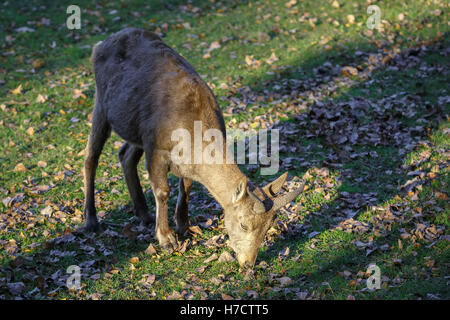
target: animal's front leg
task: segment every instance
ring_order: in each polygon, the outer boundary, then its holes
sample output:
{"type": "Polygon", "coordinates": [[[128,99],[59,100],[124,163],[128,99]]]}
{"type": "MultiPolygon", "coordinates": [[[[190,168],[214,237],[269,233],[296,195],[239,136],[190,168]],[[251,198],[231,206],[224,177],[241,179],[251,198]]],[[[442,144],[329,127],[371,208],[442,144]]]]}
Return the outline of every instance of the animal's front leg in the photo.
{"type": "Polygon", "coordinates": [[[189,196],[192,186],[193,180],[185,178],[179,178],[179,191],[177,203],[175,213],[175,218],[177,226],[177,232],[180,236],[184,234],[189,227],[188,206],[189,200],[189,196]]]}
{"type": "Polygon", "coordinates": [[[168,216],[168,203],[170,191],[168,180],[168,166],[164,158],[156,153],[152,154],[154,155],[147,156],[147,163],[153,191],[156,202],[156,226],[155,231],[156,237],[161,247],[168,252],[172,252],[178,246],[174,231],[169,227],[168,216]]]}

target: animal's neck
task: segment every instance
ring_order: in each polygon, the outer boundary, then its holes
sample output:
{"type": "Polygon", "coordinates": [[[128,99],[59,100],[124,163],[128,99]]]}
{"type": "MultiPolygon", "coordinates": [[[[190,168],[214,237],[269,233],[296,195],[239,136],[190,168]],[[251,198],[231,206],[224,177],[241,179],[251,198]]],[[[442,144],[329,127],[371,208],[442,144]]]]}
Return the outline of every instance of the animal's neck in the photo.
{"type": "Polygon", "coordinates": [[[199,182],[203,184],[224,209],[232,205],[232,195],[242,180],[245,176],[236,164],[223,164],[221,165],[205,165],[201,171],[199,176],[200,176],[199,182]]]}

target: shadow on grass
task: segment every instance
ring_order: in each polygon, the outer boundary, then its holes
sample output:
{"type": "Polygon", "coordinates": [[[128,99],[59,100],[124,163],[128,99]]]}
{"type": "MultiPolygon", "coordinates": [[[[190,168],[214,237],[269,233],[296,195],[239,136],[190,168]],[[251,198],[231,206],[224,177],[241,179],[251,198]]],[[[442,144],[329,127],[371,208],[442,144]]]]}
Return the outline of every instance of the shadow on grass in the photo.
{"type": "MultiPolygon", "coordinates": [[[[303,279],[296,285],[320,291],[329,297],[345,299],[347,294],[355,291],[348,288],[349,280],[336,275],[347,269],[355,273],[367,268],[370,262],[378,261],[382,265],[389,261],[391,267],[398,256],[403,256],[403,262],[408,261],[409,265],[383,269],[392,277],[389,285],[385,284],[390,291],[375,292],[361,289],[362,284],[354,282],[368,298],[392,298],[411,299],[436,297],[445,298],[446,287],[444,277],[448,266],[440,263],[438,272],[431,276],[418,275],[414,268],[422,269],[418,262],[423,263],[424,256],[440,257],[439,253],[445,252],[443,243],[436,250],[420,249],[420,244],[416,247],[418,252],[402,254],[401,249],[386,253],[375,246],[373,251],[357,250],[353,243],[357,240],[363,240],[373,231],[365,232],[361,235],[349,230],[350,234],[329,230],[339,222],[351,218],[359,221],[359,216],[372,206],[380,207],[387,203],[392,203],[396,195],[415,190],[414,188],[398,188],[411,180],[411,169],[406,164],[411,152],[420,150],[424,140],[433,135],[449,110],[439,107],[430,116],[427,105],[438,104],[437,97],[444,94],[443,78],[449,67],[448,63],[443,62],[443,74],[437,74],[435,70],[422,77],[417,74],[420,64],[400,70],[391,67],[397,63],[389,64],[387,70],[383,68],[373,73],[370,92],[364,82],[352,87],[344,94],[332,100],[333,106],[341,101],[348,101],[362,96],[375,103],[380,99],[392,94],[406,92],[419,98],[419,107],[413,120],[399,116],[400,124],[398,132],[394,130],[393,135],[423,123],[426,116],[425,125],[429,131],[423,130],[421,134],[415,137],[413,145],[407,147],[397,144],[353,145],[349,150],[348,145],[330,145],[329,140],[335,139],[333,130],[308,140],[306,129],[297,136],[305,136],[301,148],[313,150],[319,143],[318,153],[326,154],[328,158],[311,156],[306,163],[315,163],[316,167],[329,169],[340,173],[342,185],[337,188],[337,197],[333,200],[324,202],[314,210],[307,208],[306,229],[302,234],[288,232],[284,239],[276,242],[273,247],[259,257],[263,259],[269,259],[273,265],[277,263],[277,253],[287,246],[294,248],[294,256],[303,252],[298,249],[313,244],[326,242],[331,232],[338,233],[349,241],[340,244],[342,249],[334,251],[333,255],[328,255],[330,248],[323,249],[317,244],[316,253],[308,256],[312,264],[319,265],[313,273],[302,262],[290,262],[291,270],[285,270],[286,274],[303,279]],[[364,201],[352,207],[350,218],[340,211],[349,207],[349,199],[344,194],[356,194],[372,194],[369,201],[364,201]],[[307,270],[309,283],[305,283],[303,271],[307,270]],[[350,153],[363,153],[352,160],[350,153]],[[428,291],[438,294],[429,296],[423,294],[428,291]],[[404,280],[399,276],[409,273],[404,280]],[[313,239],[308,235],[314,231],[313,239]],[[329,159],[338,159],[335,163],[329,159]],[[375,151],[377,156],[370,156],[375,151]]],[[[414,227],[414,224],[393,223],[383,237],[377,236],[373,242],[388,248],[397,248],[402,226],[414,227]]],[[[421,55],[420,61],[434,60],[431,65],[438,66],[439,53],[448,47],[448,34],[440,44],[434,45],[421,55]]],[[[300,152],[301,160],[297,162],[288,162],[287,167],[306,167],[302,170],[294,169],[289,171],[300,177],[304,175],[308,166],[302,163],[305,157],[300,152]]],[[[428,188],[432,184],[448,185],[448,178],[441,177],[424,179],[421,186],[428,188]]],[[[277,297],[294,297],[297,291],[281,290],[277,297]]],[[[317,127],[317,116],[305,120],[313,127],[317,127]]],[[[287,134],[284,138],[289,140],[288,145],[294,144],[296,138],[287,134]]],[[[430,191],[422,191],[421,187],[416,190],[419,198],[430,191]]],[[[291,119],[286,122],[292,124],[288,129],[295,126],[296,120],[291,119]]],[[[439,224],[437,217],[430,222],[439,224]]],[[[294,157],[293,153],[280,158],[294,157]]],[[[433,247],[434,243],[430,243],[427,248],[433,247]]],[[[368,219],[366,213],[363,222],[368,219]]]]}

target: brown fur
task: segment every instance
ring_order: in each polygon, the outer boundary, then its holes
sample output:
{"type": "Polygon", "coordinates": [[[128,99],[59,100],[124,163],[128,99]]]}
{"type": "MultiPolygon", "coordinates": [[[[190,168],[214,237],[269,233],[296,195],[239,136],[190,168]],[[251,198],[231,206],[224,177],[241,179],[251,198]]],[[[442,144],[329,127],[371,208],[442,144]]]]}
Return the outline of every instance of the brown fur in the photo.
{"type": "MultiPolygon", "coordinates": [[[[263,189],[247,188],[247,179],[235,164],[197,164],[175,165],[170,158],[170,152],[176,143],[170,140],[173,129],[184,128],[193,133],[194,121],[202,121],[203,130],[214,128],[220,130],[225,138],[225,125],[221,111],[212,92],[189,63],[161,40],[156,34],[140,29],[128,28],[112,35],[94,47],[92,55],[97,88],[92,127],[86,151],[85,170],[85,202],[86,230],[93,231],[98,228],[94,199],[94,179],[99,157],[103,147],[112,129],[126,141],[119,152],[119,157],[136,214],[145,224],[153,221],[145,201],[136,168],[141,157],[144,153],[156,202],[156,237],[162,247],[170,249],[177,246],[176,238],[168,223],[168,205],[169,189],[167,174],[171,172],[180,178],[179,194],[175,214],[178,232],[182,235],[189,226],[188,211],[189,193],[194,180],[204,185],[224,208],[226,228],[230,236],[231,243],[241,265],[253,265],[258,249],[276,214],[272,199],[286,179],[286,174],[277,181],[271,195],[267,196],[267,186],[263,189]],[[264,212],[256,213],[254,209],[261,200],[270,201],[269,209],[264,212]],[[251,189],[260,197],[255,197],[251,189]]],[[[291,201],[294,194],[284,196],[281,202],[291,201]]]]}

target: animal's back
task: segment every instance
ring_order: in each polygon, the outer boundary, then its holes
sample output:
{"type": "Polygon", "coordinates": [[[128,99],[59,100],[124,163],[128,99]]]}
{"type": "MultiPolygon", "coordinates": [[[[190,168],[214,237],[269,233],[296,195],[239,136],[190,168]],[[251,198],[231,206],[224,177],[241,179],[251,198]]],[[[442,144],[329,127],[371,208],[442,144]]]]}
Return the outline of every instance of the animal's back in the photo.
{"type": "Polygon", "coordinates": [[[146,30],[131,28],[127,28],[112,35],[94,47],[92,55],[94,66],[97,89],[97,103],[115,132],[128,141],[138,145],[142,144],[142,135],[149,134],[156,129],[160,132],[164,132],[164,125],[171,126],[175,123],[186,122],[193,120],[201,120],[204,115],[219,119],[209,119],[219,123],[211,126],[225,130],[222,116],[212,93],[191,65],[171,48],[164,43],[159,36],[146,30]]]}

